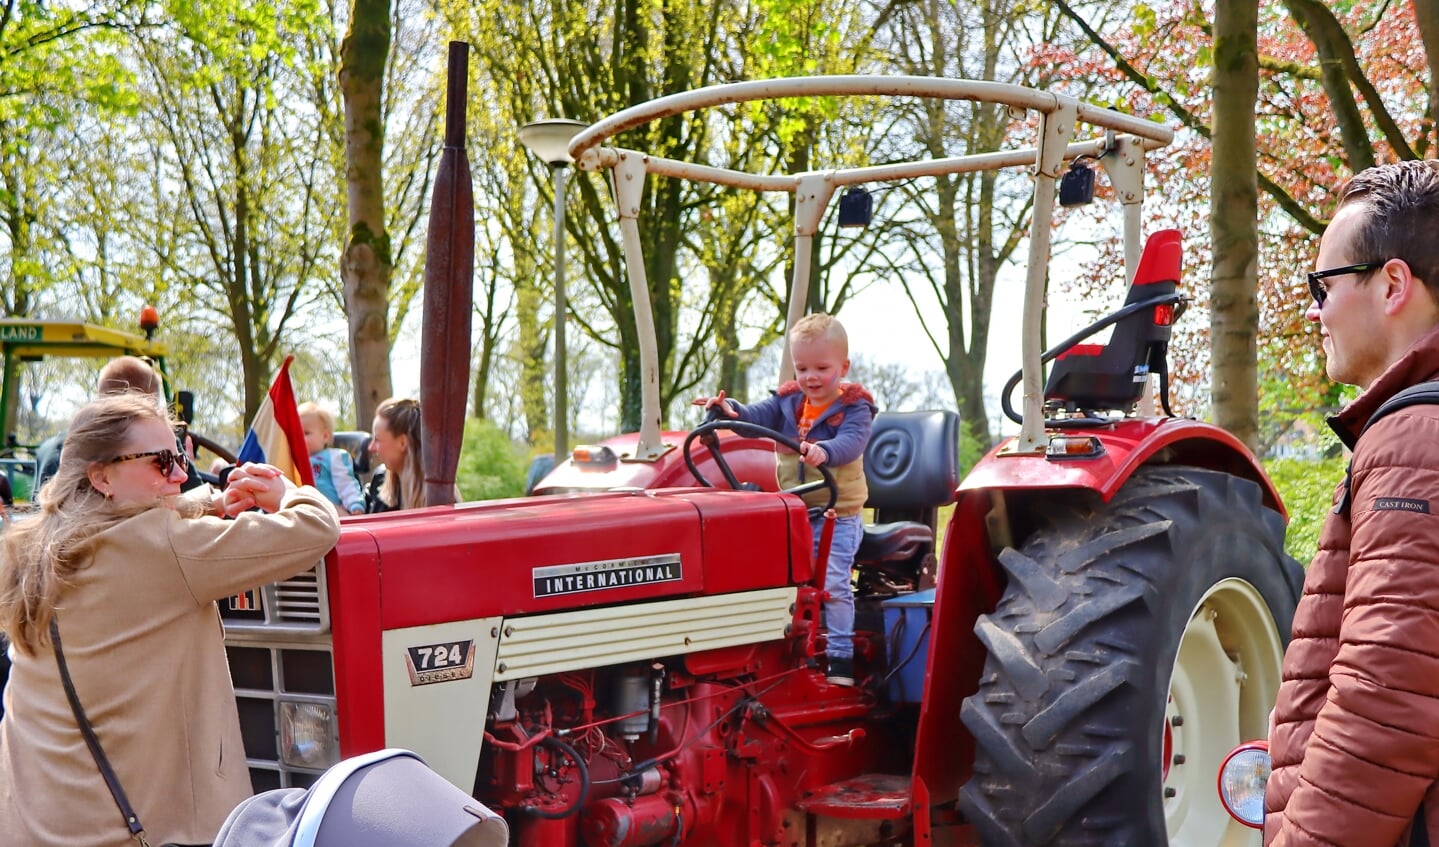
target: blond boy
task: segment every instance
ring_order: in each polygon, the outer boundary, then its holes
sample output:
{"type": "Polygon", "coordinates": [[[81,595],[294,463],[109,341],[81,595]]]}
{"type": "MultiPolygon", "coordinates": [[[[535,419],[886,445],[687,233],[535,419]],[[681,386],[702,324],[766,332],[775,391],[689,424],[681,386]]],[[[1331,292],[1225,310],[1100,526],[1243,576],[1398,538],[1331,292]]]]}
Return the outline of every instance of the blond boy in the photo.
{"type": "MultiPolygon", "coordinates": [[[[725,398],[723,391],[714,397],[698,397],[693,404],[708,407],[719,405],[726,415],[773,429],[801,443],[798,455],[782,447],[777,449],[777,478],[782,489],[806,482],[806,468],[827,465],[837,481],[838,495],[835,507],[835,525],[826,570],[827,679],[834,685],[854,685],[853,640],[854,604],[850,575],[863,531],[861,511],[868,496],[862,457],[871,432],[875,408],[872,396],[859,384],[841,382],[850,369],[847,335],[839,321],[828,314],[809,314],[797,322],[788,336],[796,379],[782,385],[777,395],[747,406],[725,398]]],[[[811,519],[816,557],[825,516],[817,515],[811,519]]],[[[824,505],[828,493],[819,490],[805,497],[811,505],[824,505]]]]}

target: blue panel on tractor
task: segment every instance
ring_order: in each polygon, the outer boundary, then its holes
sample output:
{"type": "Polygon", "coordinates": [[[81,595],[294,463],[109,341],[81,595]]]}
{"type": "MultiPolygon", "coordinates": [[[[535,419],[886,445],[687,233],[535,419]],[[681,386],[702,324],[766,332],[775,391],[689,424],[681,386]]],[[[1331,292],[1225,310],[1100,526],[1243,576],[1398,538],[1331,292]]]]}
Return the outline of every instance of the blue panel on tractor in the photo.
{"type": "Polygon", "coordinates": [[[935,601],[935,589],[930,589],[889,599],[882,603],[888,655],[889,695],[894,702],[918,703],[923,700],[933,606],[935,601]]]}

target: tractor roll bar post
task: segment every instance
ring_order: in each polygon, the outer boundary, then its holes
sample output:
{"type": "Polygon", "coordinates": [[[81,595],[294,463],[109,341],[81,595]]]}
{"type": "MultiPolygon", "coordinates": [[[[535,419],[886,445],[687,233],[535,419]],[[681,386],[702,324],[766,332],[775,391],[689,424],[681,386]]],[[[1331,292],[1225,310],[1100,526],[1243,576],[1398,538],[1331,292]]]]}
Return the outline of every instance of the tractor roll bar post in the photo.
{"type": "Polygon", "coordinates": [[[1054,111],[1041,114],[1039,128],[1039,148],[1034,176],[1034,199],[1021,327],[1023,390],[1023,421],[1020,434],[1012,449],[1016,453],[1029,453],[1046,450],[1048,442],[1043,411],[1042,327],[1050,251],[1051,225],[1057,182],[1063,171],[1063,154],[1078,117],[1077,109],[1072,101],[1060,104],[1054,111]]]}
{"type": "Polygon", "coordinates": [[[660,405],[658,381],[658,351],[652,306],[648,291],[638,224],[638,217],[646,172],[645,157],[630,150],[619,154],[618,160],[611,170],[639,342],[642,373],[642,409],[641,428],[633,459],[648,461],[657,458],[665,452],[660,429],[660,405]]]}

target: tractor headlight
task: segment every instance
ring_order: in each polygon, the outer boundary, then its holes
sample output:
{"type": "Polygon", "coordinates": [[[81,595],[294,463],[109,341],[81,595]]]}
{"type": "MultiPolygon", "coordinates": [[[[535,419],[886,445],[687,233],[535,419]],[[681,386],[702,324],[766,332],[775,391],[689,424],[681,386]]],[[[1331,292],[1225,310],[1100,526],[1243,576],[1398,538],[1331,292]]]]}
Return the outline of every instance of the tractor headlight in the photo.
{"type": "Polygon", "coordinates": [[[287,701],[282,699],[279,704],[280,708],[281,760],[289,766],[323,770],[337,763],[339,759],[334,705],[326,703],[287,701]]]}
{"type": "Polygon", "coordinates": [[[1271,769],[1271,762],[1266,741],[1256,741],[1241,745],[1228,755],[1221,766],[1218,787],[1221,801],[1228,813],[1237,821],[1252,828],[1262,828],[1264,817],[1264,800],[1266,785],[1271,769]]]}

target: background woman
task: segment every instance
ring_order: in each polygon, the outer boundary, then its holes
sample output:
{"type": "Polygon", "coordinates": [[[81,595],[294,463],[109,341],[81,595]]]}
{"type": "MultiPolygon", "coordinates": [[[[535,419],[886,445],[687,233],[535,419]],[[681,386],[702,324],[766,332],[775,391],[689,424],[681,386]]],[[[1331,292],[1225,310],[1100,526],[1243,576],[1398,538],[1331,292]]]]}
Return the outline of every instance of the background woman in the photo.
{"type": "Polygon", "coordinates": [[[48,629],[57,619],[67,665],[86,715],[152,843],[208,844],[232,807],[252,793],[215,601],[268,582],[288,578],[313,565],[333,546],[339,533],[336,512],[317,490],[293,486],[272,466],[248,464],[233,471],[226,493],[211,504],[178,496],[188,465],[177,449],[172,423],[148,395],[129,394],[100,399],[82,408],[70,425],[57,474],[40,493],[41,515],[11,526],[0,541],[0,625],[13,642],[15,658],[0,720],[0,831],[7,846],[123,847],[133,842],[84,740],[64,693],[48,629]]]}
{"type": "Polygon", "coordinates": [[[372,425],[369,450],[384,464],[384,474],[376,473],[369,487],[366,512],[373,513],[421,507],[425,504],[423,492],[423,471],[421,455],[421,416],[419,402],[414,400],[392,398],[384,401],[378,406],[372,425]]]}

